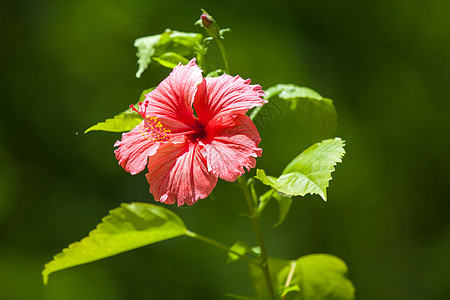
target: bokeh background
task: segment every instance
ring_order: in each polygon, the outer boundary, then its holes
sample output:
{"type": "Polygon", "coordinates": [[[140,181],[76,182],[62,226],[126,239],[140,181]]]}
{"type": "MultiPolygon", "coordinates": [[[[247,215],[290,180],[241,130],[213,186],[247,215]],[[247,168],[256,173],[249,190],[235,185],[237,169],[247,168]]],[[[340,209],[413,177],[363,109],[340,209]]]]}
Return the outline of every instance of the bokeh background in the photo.
{"type": "MultiPolygon", "coordinates": [[[[328,192],[328,204],[315,195],[294,199],[292,208],[285,223],[275,230],[270,226],[276,221],[277,207],[272,203],[264,217],[264,232],[270,255],[293,259],[305,254],[321,252],[335,254],[347,262],[358,299],[450,299],[450,175],[450,125],[450,2],[443,0],[417,1],[413,0],[375,1],[340,0],[334,1],[188,1],[23,0],[0,3],[1,48],[0,187],[0,300],[44,299],[48,300],[197,299],[226,299],[225,292],[251,294],[246,265],[242,262],[226,265],[224,252],[185,237],[146,247],[94,263],[55,273],[47,286],[43,285],[40,273],[44,264],[69,243],[81,239],[113,208],[130,201],[154,202],[143,174],[131,176],[118,166],[113,154],[113,144],[121,135],[110,133],[81,134],[89,126],[124,109],[136,100],[142,90],[155,85],[169,73],[167,69],[153,67],[139,79],[134,78],[137,67],[133,42],[138,37],[160,33],[168,27],[176,30],[202,32],[200,27],[193,26],[203,8],[213,15],[222,27],[232,27],[226,39],[232,73],[247,77],[267,88],[278,83],[292,83],[309,87],[334,100],[339,118],[338,135],[347,141],[345,163],[338,165],[328,192]]],[[[194,207],[170,207],[183,218],[190,229],[231,245],[236,239],[255,244],[250,221],[241,214],[246,208],[239,190],[232,183],[220,182],[209,199],[199,201],[194,207]]],[[[296,155],[310,144],[286,112],[268,119],[261,131],[263,154],[257,165],[275,176],[296,155]]]]}

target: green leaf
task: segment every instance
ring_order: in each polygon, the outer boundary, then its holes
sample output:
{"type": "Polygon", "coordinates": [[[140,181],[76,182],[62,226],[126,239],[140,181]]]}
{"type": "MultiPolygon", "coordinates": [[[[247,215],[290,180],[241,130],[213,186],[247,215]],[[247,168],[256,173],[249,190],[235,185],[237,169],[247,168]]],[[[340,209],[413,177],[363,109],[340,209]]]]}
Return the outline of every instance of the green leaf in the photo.
{"type": "Polygon", "coordinates": [[[123,112],[111,118],[107,119],[103,122],[100,122],[86,129],[85,133],[92,131],[98,131],[119,132],[124,132],[129,131],[138,125],[142,121],[142,117],[138,114],[134,112],[129,113],[127,112],[123,112]]]}
{"type": "Polygon", "coordinates": [[[226,72],[222,69],[217,69],[213,71],[212,71],[205,76],[206,77],[217,77],[225,73],[226,72]]]}
{"type": "MultiPolygon", "coordinates": [[[[254,255],[260,255],[260,248],[258,247],[251,247],[247,244],[241,241],[239,241],[235,243],[229,248],[233,251],[243,256],[248,253],[250,253],[254,255]]],[[[239,259],[240,257],[233,253],[229,252],[228,253],[228,254],[226,262],[227,264],[235,261],[239,259]]]]}
{"type": "MultiPolygon", "coordinates": [[[[348,270],[346,264],[340,259],[334,256],[326,254],[313,254],[304,256],[292,261],[269,258],[269,269],[273,286],[279,296],[284,300],[350,300],[354,299],[354,288],[351,282],[346,276],[348,270]]],[[[270,299],[264,276],[260,268],[250,265],[250,274],[255,292],[255,299],[270,299]]]]}
{"type": "Polygon", "coordinates": [[[279,272],[278,276],[278,280],[286,284],[289,274],[292,273],[292,277],[287,286],[293,287],[298,286],[299,288],[298,292],[290,293],[286,295],[285,300],[350,300],[354,299],[354,287],[350,280],[346,277],[348,270],[346,264],[340,259],[334,256],[326,254],[314,254],[301,257],[279,272]],[[291,268],[295,265],[295,269],[291,268]]]}
{"type": "Polygon", "coordinates": [[[171,69],[178,65],[180,63],[184,65],[188,63],[190,61],[189,60],[182,56],[176,53],[172,52],[168,52],[158,57],[153,57],[153,59],[163,66],[171,69]]]}
{"type": "MultiPolygon", "coordinates": [[[[126,132],[131,130],[138,125],[142,121],[142,117],[137,113],[130,108],[117,115],[112,118],[107,119],[92,126],[85,130],[84,134],[85,133],[92,131],[122,132],[126,132]]],[[[138,102],[143,102],[145,95],[152,91],[155,87],[143,90],[139,98],[138,102]]]]}
{"type": "MultiPolygon", "coordinates": [[[[271,296],[268,290],[264,275],[261,269],[253,265],[249,264],[250,272],[250,277],[252,278],[252,282],[255,293],[255,299],[271,299],[271,296]]],[[[271,278],[272,283],[274,286],[275,291],[282,290],[283,285],[280,282],[278,285],[278,273],[282,271],[289,263],[289,261],[280,259],[270,258],[269,257],[268,261],[271,278]]]]}
{"type": "Polygon", "coordinates": [[[279,213],[278,220],[273,226],[274,228],[277,227],[283,223],[290,209],[292,203],[292,199],[288,197],[285,197],[276,192],[274,189],[271,189],[259,197],[259,203],[258,210],[260,214],[265,208],[271,199],[273,198],[277,201],[279,213]]]}
{"type": "Polygon", "coordinates": [[[300,292],[300,287],[297,285],[289,285],[291,286],[283,287],[279,293],[282,298],[285,298],[288,293],[293,292],[300,292]]]}
{"type": "Polygon", "coordinates": [[[285,196],[289,197],[298,195],[303,196],[308,193],[320,195],[326,202],[326,189],[329,185],[329,181],[332,179],[331,174],[334,170],[334,166],[341,160],[345,153],[344,146],[344,141],[339,138],[335,138],[322,141],[313,145],[304,151],[292,161],[288,164],[280,177],[267,176],[263,170],[258,168],[256,178],[260,180],[263,184],[268,185],[285,196]]]}
{"type": "Polygon", "coordinates": [[[278,204],[279,216],[278,221],[273,226],[274,228],[277,227],[283,223],[290,209],[292,203],[292,199],[288,197],[281,196],[280,194],[276,193],[272,195],[275,200],[276,200],[278,204]]]}
{"type": "Polygon", "coordinates": [[[265,91],[266,94],[265,99],[269,99],[275,96],[283,100],[294,113],[298,122],[309,131],[314,142],[320,141],[320,140],[332,137],[337,126],[337,114],[332,100],[330,99],[324,98],[318,93],[311,89],[305,87],[301,87],[291,84],[278,84],[278,85],[271,87],[265,91]]]}
{"type": "MultiPolygon", "coordinates": [[[[251,247],[246,244],[246,243],[239,241],[238,241],[230,247],[231,250],[241,255],[245,255],[247,253],[251,251],[251,247]]],[[[239,259],[239,255],[238,257],[236,254],[229,252],[228,251],[227,263],[230,263],[239,259]]]]}
{"type": "Polygon", "coordinates": [[[103,218],[102,222],[82,240],[71,244],[61,252],[54,256],[53,260],[46,264],[42,274],[45,285],[48,281],[48,276],[53,272],[75,266],[98,260],[115,255],[137,248],[187,234],[187,230],[182,220],[173,212],[163,207],[144,203],[133,203],[129,204],[122,204],[121,207],[111,210],[109,215],[103,218]]]}
{"type": "Polygon", "coordinates": [[[153,59],[165,67],[172,68],[175,61],[179,60],[182,63],[186,61],[186,57],[192,58],[197,54],[202,54],[203,56],[205,50],[202,44],[203,40],[203,36],[198,33],[187,33],[166,29],[165,33],[140,38],[136,40],[134,44],[138,51],[137,53],[139,68],[136,74],[136,77],[140,78],[141,74],[146,70],[153,59]],[[182,56],[185,60],[181,59],[182,56]]]}

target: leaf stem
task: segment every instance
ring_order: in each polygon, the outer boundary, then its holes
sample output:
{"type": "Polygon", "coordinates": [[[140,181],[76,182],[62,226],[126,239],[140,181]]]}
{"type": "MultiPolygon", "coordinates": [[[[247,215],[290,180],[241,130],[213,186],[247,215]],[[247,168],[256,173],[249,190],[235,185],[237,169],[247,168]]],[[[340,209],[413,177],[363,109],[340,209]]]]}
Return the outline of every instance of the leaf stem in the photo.
{"type": "MultiPolygon", "coordinates": [[[[294,272],[296,268],[297,263],[295,260],[291,262],[291,267],[285,283],[284,288],[290,287],[289,286],[293,277],[294,272]]],[[[284,300],[287,294],[284,294],[281,299],[282,300],[284,300]]]]}
{"type": "Polygon", "coordinates": [[[237,256],[248,263],[260,267],[260,264],[255,260],[246,256],[239,254],[223,244],[219,242],[201,235],[197,233],[187,230],[186,235],[209,244],[218,248],[225,251],[226,252],[231,253],[237,256]]]}
{"type": "MultiPolygon", "coordinates": [[[[239,184],[243,191],[249,211],[250,216],[254,229],[257,240],[261,250],[261,263],[259,266],[262,270],[269,292],[271,296],[272,300],[277,300],[274,290],[272,282],[270,276],[266,246],[264,241],[259,223],[259,215],[258,211],[254,209],[253,202],[258,200],[256,199],[252,199],[249,188],[244,176],[240,176],[238,179],[239,184]]],[[[256,196],[253,194],[253,198],[256,196]]]]}

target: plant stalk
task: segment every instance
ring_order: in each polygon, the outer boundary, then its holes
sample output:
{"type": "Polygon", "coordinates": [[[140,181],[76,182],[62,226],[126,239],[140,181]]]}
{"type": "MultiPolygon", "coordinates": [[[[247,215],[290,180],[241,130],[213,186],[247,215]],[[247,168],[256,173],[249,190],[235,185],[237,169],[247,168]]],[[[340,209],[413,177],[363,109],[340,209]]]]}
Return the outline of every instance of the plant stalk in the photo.
{"type": "Polygon", "coordinates": [[[219,47],[225,66],[225,70],[227,74],[230,74],[228,59],[228,57],[224,46],[220,38],[217,38],[215,39],[219,47]]]}
{"type": "Polygon", "coordinates": [[[267,287],[271,296],[272,300],[277,300],[275,293],[270,275],[269,269],[267,252],[264,240],[262,234],[259,222],[259,213],[255,210],[253,205],[253,201],[257,201],[257,199],[252,200],[250,192],[246,181],[243,175],[238,178],[238,181],[243,191],[247,204],[254,229],[257,240],[261,250],[261,263],[259,266],[263,272],[267,287]]]}

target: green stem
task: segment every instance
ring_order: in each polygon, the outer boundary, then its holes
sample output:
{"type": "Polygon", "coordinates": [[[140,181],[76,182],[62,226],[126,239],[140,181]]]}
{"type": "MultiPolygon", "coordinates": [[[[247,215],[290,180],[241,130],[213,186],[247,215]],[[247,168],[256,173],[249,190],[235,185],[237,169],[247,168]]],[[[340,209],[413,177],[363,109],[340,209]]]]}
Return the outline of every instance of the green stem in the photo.
{"type": "Polygon", "coordinates": [[[253,201],[257,201],[257,199],[252,199],[247,183],[243,175],[238,178],[238,181],[243,191],[247,204],[257,240],[261,250],[261,263],[260,268],[262,269],[267,286],[272,299],[273,300],[277,300],[274,290],[272,282],[270,276],[266,246],[264,241],[259,223],[259,213],[255,210],[253,205],[253,201]]]}
{"type": "Polygon", "coordinates": [[[223,60],[225,65],[225,70],[228,75],[230,73],[229,68],[229,66],[227,54],[224,46],[223,45],[222,41],[221,41],[220,37],[215,39],[216,40],[222,55],[223,60]]]}
{"type": "Polygon", "coordinates": [[[233,254],[250,264],[252,264],[258,267],[260,266],[258,262],[246,256],[240,254],[232,250],[228,247],[221,243],[201,235],[191,231],[187,230],[186,235],[188,236],[207,243],[220,249],[233,254]]]}

